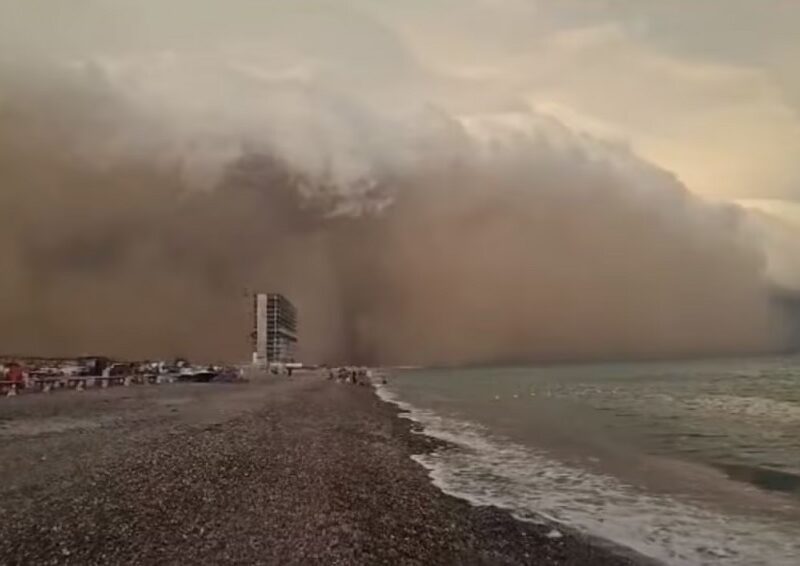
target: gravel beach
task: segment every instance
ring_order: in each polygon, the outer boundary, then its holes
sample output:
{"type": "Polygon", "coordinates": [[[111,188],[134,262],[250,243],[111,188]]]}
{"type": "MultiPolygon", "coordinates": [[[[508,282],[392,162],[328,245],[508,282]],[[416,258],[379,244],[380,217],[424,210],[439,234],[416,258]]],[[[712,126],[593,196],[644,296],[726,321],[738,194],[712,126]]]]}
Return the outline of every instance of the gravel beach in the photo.
{"type": "Polygon", "coordinates": [[[332,383],[313,373],[292,378],[258,377],[246,384],[180,384],[21,396],[0,401],[0,564],[553,564],[618,565],[640,562],[565,531],[561,538],[548,538],[549,527],[521,522],[496,508],[476,507],[440,492],[430,483],[425,470],[408,456],[426,449],[426,438],[410,433],[410,423],[398,417],[396,408],[379,400],[371,388],[332,383]]]}

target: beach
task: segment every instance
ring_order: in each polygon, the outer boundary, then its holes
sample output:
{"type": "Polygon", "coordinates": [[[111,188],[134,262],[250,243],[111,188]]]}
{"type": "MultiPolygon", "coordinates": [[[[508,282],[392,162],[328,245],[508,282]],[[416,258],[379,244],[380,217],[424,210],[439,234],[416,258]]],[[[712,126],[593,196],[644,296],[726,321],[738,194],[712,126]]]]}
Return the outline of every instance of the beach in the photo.
{"type": "Polygon", "coordinates": [[[0,402],[0,564],[566,564],[617,565],[638,563],[638,559],[559,527],[523,522],[494,507],[476,507],[439,491],[430,481],[427,471],[409,456],[433,449],[433,441],[411,431],[412,423],[398,416],[398,408],[379,399],[372,388],[338,383],[312,373],[292,377],[257,376],[243,384],[178,384],[21,396],[0,402]]]}

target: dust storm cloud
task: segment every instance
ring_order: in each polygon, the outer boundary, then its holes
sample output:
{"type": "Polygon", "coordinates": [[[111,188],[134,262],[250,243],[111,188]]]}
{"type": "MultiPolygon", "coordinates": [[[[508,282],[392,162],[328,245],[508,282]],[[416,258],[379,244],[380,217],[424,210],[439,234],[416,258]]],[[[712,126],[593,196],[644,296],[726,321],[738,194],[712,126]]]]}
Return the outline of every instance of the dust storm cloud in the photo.
{"type": "MultiPolygon", "coordinates": [[[[82,43],[59,63],[40,46],[12,45],[20,57],[0,62],[0,263],[0,344],[5,351],[59,355],[98,352],[135,357],[185,355],[200,359],[244,359],[248,352],[250,290],[281,290],[299,305],[303,359],[322,362],[451,364],[687,355],[775,350],[784,346],[781,325],[770,301],[765,255],[741,208],[708,203],[689,193],[672,175],[640,160],[629,149],[574,132],[556,120],[510,105],[498,111],[456,113],[446,101],[461,87],[433,73],[392,42],[381,40],[368,58],[357,43],[329,53],[328,24],[352,25],[352,12],[334,10],[320,19],[286,20],[315,35],[311,45],[288,32],[274,33],[265,49],[249,46],[198,53],[198,38],[189,32],[167,50],[161,32],[140,45],[97,40],[101,45],[114,44],[101,56],[82,43]]],[[[354,20],[368,44],[373,23],[354,20]]],[[[103,13],[82,25],[103,27],[103,13]]],[[[187,31],[186,24],[166,22],[167,29],[187,31]]]]}

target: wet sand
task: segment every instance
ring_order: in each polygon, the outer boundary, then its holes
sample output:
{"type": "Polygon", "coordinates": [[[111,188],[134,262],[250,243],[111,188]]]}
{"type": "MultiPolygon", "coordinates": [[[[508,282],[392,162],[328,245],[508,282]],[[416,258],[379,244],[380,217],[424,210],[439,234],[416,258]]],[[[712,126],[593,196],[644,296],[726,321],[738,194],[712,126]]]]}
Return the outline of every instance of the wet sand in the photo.
{"type": "Polygon", "coordinates": [[[426,438],[409,432],[410,422],[397,416],[397,409],[379,400],[371,388],[332,383],[316,375],[300,375],[294,378],[260,377],[247,384],[180,384],[21,396],[0,401],[0,564],[577,564],[588,565],[635,564],[634,560],[568,532],[558,539],[547,538],[550,527],[520,522],[496,508],[476,507],[440,492],[430,482],[424,469],[408,457],[431,447],[426,438]]]}

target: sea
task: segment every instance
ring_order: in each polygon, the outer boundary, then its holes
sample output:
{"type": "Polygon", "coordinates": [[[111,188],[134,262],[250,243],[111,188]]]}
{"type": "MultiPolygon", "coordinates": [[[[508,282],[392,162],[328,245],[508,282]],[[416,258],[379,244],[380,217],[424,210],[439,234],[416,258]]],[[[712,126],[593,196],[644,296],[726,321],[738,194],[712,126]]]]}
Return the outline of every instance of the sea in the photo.
{"type": "Polygon", "coordinates": [[[765,358],[456,369],[394,369],[387,384],[379,387],[379,395],[403,409],[405,417],[417,422],[422,433],[446,441],[446,445],[429,454],[415,456],[441,490],[479,505],[498,505],[524,520],[549,523],[613,543],[665,564],[800,566],[800,357],[765,358]]]}

